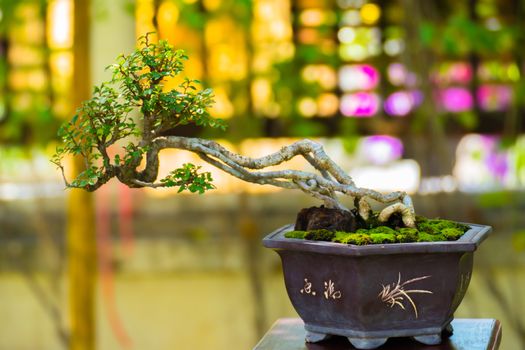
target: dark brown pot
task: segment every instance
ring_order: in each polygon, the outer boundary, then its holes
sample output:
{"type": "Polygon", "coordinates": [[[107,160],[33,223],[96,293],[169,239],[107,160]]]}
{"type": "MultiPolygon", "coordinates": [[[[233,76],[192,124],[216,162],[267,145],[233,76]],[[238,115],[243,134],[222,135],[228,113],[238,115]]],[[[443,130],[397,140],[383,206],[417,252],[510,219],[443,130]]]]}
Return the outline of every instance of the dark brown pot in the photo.
{"type": "Polygon", "coordinates": [[[304,322],[307,333],[306,340],[310,342],[320,341],[331,335],[347,336],[354,346],[360,349],[371,349],[380,346],[390,337],[412,336],[417,340],[428,345],[440,344],[443,331],[451,331],[449,324],[467,289],[471,277],[473,262],[473,253],[491,230],[490,226],[469,224],[472,228],[457,241],[406,243],[360,246],[285,238],[284,233],[293,229],[292,225],[281,228],[265,237],[263,241],[264,246],[275,250],[281,256],[286,288],[292,304],[304,322]]]}

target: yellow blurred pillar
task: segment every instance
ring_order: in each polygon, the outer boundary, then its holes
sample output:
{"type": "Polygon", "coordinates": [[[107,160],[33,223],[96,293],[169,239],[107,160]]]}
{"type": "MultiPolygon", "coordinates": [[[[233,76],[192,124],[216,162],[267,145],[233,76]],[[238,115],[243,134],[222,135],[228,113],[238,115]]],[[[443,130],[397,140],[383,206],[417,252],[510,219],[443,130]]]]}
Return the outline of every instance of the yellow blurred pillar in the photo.
{"type": "Polygon", "coordinates": [[[75,189],[70,191],[68,199],[68,221],[67,228],[68,254],[69,300],[70,334],[70,350],[88,350],[95,349],[95,297],[96,275],[96,246],[94,224],[94,207],[92,195],[82,190],[75,189]]]}
{"type": "MultiPolygon", "coordinates": [[[[97,262],[94,202],[92,194],[85,191],[73,189],[68,192],[67,231],[68,265],[69,314],[70,326],[70,350],[90,350],[95,349],[95,294],[97,262]]],[[[89,54],[90,38],[90,0],[74,0],[74,39],[73,43],[74,65],[73,90],[72,106],[76,109],[82,102],[90,97],[91,85],[89,54]]],[[[75,159],[73,169],[76,175],[83,167],[83,159],[75,159]]]]}

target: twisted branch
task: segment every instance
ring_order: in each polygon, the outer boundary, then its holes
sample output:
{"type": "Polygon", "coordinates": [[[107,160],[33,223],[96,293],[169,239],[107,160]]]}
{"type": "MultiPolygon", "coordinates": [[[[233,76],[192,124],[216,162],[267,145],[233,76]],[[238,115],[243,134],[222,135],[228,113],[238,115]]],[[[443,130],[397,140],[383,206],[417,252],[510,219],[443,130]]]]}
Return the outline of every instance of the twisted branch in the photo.
{"type": "Polygon", "coordinates": [[[126,179],[125,183],[130,183],[137,187],[165,187],[165,183],[155,182],[158,174],[158,153],[163,149],[179,149],[197,153],[202,160],[231,175],[244,181],[262,185],[267,184],[287,189],[298,189],[323,201],[327,207],[345,209],[343,205],[337,200],[336,194],[341,193],[355,198],[361,216],[367,220],[370,207],[366,199],[372,199],[389,205],[380,212],[379,221],[387,221],[390,216],[395,213],[400,213],[406,226],[415,227],[415,215],[411,198],[404,192],[395,192],[384,194],[373,190],[357,187],[350,176],[341,169],[325,152],[321,145],[311,140],[302,140],[282,148],[278,151],[260,158],[252,158],[233,153],[214,141],[196,138],[189,138],[176,136],[156,137],[151,143],[147,156],[146,168],[140,173],[135,172],[135,178],[126,179]],[[262,171],[261,169],[281,164],[297,156],[301,156],[320,173],[295,170],[262,171]]]}

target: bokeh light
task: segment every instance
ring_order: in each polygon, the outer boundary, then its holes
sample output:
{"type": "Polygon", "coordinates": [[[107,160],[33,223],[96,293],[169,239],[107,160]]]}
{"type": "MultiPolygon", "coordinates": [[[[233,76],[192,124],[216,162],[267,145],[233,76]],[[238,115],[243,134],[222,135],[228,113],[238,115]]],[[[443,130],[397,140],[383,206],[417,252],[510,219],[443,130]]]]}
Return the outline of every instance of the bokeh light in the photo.
{"type": "Polygon", "coordinates": [[[477,192],[498,189],[515,180],[510,172],[511,155],[506,151],[501,148],[501,139],[495,135],[466,134],[460,141],[457,147],[456,154],[456,162],[454,168],[453,173],[457,180],[460,190],[467,192],[477,192]]]}
{"type": "Polygon", "coordinates": [[[330,90],[336,87],[337,83],[337,77],[335,71],[331,66],[324,64],[318,65],[307,65],[303,68],[302,73],[302,79],[307,82],[312,83],[318,83],[322,88],[326,90],[330,90]]]}
{"type": "Polygon", "coordinates": [[[375,135],[373,136],[369,136],[362,139],[358,148],[358,152],[364,153],[371,163],[378,165],[386,164],[402,158],[404,148],[402,141],[398,138],[387,135],[375,135]]]}
{"type": "Polygon", "coordinates": [[[338,38],[340,42],[345,44],[350,43],[356,38],[356,33],[354,29],[350,27],[343,27],[339,29],[338,34],[338,38]]]}
{"type": "Polygon", "coordinates": [[[176,35],[177,33],[173,29],[176,25],[179,18],[179,10],[176,4],[171,0],[163,0],[158,9],[158,13],[157,18],[159,35],[163,38],[174,44],[178,42],[176,35]]]}
{"type": "Polygon", "coordinates": [[[375,93],[365,92],[358,92],[352,93],[344,94],[341,99],[340,111],[344,116],[353,117],[371,117],[375,115],[378,111],[380,106],[380,100],[379,96],[375,93]]]}
{"type": "Polygon", "coordinates": [[[511,86],[505,85],[486,84],[479,87],[476,93],[477,101],[479,105],[482,110],[491,112],[498,111],[503,111],[509,108],[512,102],[513,96],[513,91],[511,86]]]}
{"type": "Polygon", "coordinates": [[[327,117],[335,115],[338,111],[339,107],[339,99],[336,94],[332,93],[324,93],[319,96],[318,101],[318,112],[319,116],[323,117],[327,117]]]}
{"type": "Polygon", "coordinates": [[[317,26],[322,25],[325,21],[325,14],[321,9],[315,8],[312,8],[304,10],[299,14],[299,20],[302,25],[307,26],[317,26]]]}
{"type": "Polygon", "coordinates": [[[317,104],[315,100],[311,97],[304,97],[299,100],[298,105],[299,112],[304,116],[307,117],[311,117],[317,114],[317,104]]]}
{"type": "Polygon", "coordinates": [[[73,7],[72,0],[52,0],[48,6],[48,20],[50,24],[47,28],[47,39],[49,47],[53,49],[61,49],[70,48],[73,43],[72,21],[73,7]]]}
{"type": "Polygon", "coordinates": [[[393,116],[397,116],[402,117],[408,115],[417,105],[417,100],[416,98],[418,94],[414,92],[406,91],[399,91],[391,94],[387,97],[384,103],[384,109],[386,113],[393,116]]]}
{"type": "Polygon", "coordinates": [[[392,85],[397,86],[401,86],[405,84],[407,80],[408,73],[404,65],[400,63],[393,63],[388,65],[387,71],[387,75],[388,79],[392,85]]]}
{"type": "Polygon", "coordinates": [[[381,10],[379,6],[375,4],[371,3],[369,3],[362,6],[360,12],[361,19],[364,24],[366,24],[371,25],[376,23],[379,19],[381,14],[381,10]]]}
{"type": "Polygon", "coordinates": [[[340,88],[344,91],[363,90],[370,90],[376,88],[379,82],[380,78],[379,73],[376,68],[371,65],[367,64],[361,64],[357,65],[348,65],[342,66],[339,70],[339,84],[340,88]]]}
{"type": "Polygon", "coordinates": [[[447,62],[440,64],[439,69],[433,72],[432,76],[434,81],[438,84],[442,85],[455,84],[455,83],[464,85],[469,83],[472,79],[473,75],[471,64],[467,62],[447,62]]]}
{"type": "Polygon", "coordinates": [[[357,26],[361,24],[361,19],[359,11],[355,10],[350,10],[343,12],[340,23],[343,25],[353,26],[357,26]]]}
{"type": "Polygon", "coordinates": [[[467,88],[459,87],[451,87],[441,90],[439,93],[439,100],[441,104],[446,111],[453,112],[461,112],[470,110],[473,106],[474,102],[473,96],[467,88]]]}

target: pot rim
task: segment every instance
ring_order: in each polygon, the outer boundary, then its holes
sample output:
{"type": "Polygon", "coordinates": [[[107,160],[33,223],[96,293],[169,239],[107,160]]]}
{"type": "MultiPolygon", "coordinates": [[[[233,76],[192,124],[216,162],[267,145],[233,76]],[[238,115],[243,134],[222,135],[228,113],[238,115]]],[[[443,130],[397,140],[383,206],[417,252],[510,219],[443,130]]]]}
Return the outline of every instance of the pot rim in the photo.
{"type": "Polygon", "coordinates": [[[315,241],[284,237],[285,233],[293,230],[294,226],[293,224],[286,225],[267,235],[263,240],[263,246],[277,250],[289,250],[336,255],[361,256],[415,253],[449,253],[470,252],[475,251],[482,241],[484,241],[492,230],[491,226],[467,223],[464,223],[471,227],[462,237],[456,241],[427,242],[396,243],[367,245],[361,246],[333,242],[315,241]]]}

